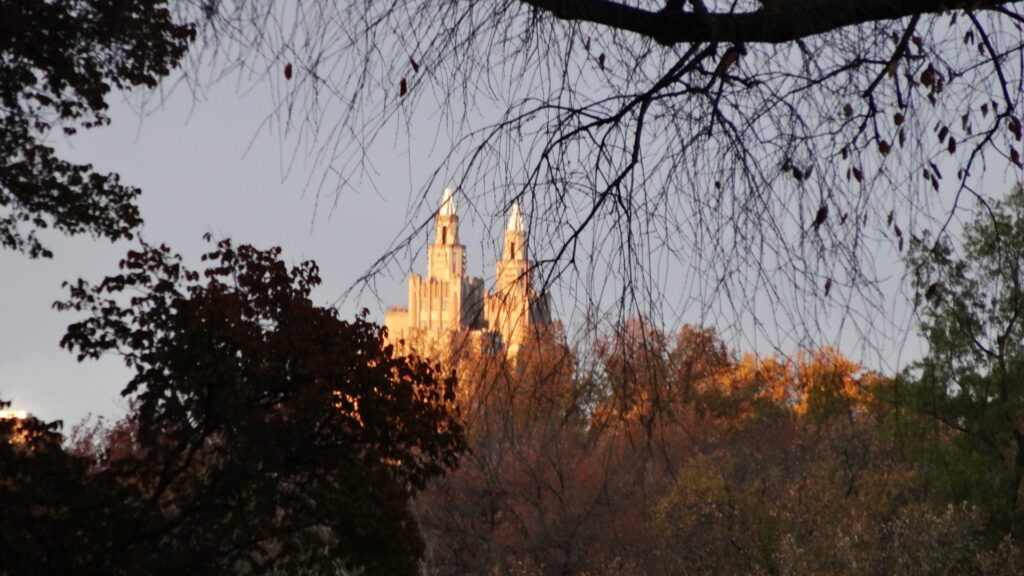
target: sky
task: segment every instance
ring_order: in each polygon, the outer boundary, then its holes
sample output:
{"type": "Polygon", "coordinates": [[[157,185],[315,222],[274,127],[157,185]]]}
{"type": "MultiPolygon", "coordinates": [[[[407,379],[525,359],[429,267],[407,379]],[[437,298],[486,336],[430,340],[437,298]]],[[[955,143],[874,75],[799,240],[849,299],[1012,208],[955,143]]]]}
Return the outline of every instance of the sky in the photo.
{"type": "MultiPolygon", "coordinates": [[[[111,125],[50,142],[68,160],[93,163],[97,170],[119,172],[123,181],[143,189],[140,206],[145,223],[140,236],[151,244],[166,243],[195,267],[206,246],[201,237],[207,233],[262,247],[281,246],[287,263],[313,259],[319,264],[323,284],[314,296],[320,304],[339,306],[342,317],[352,317],[365,307],[378,322],[388,307],[407,303],[406,275],[409,271],[425,272],[425,246],[431,226],[426,227],[398,263],[369,285],[358,284],[360,277],[425,215],[416,209],[420,187],[437,160],[436,134],[397,134],[393,143],[383,139],[373,148],[374,183],[336,198],[306,185],[315,168],[301,156],[292,164],[293,146],[263,127],[271,97],[259,89],[241,92],[228,82],[213,85],[200,100],[186,90],[176,90],[161,98],[151,97],[148,112],[140,116],[137,96],[112,100],[111,125]]],[[[51,260],[34,260],[9,251],[0,252],[0,398],[45,420],[62,419],[67,430],[90,415],[116,419],[127,406],[119,393],[131,376],[116,355],[80,363],[58,343],[75,314],[53,310],[52,303],[67,296],[61,283],[82,278],[96,282],[116,271],[117,263],[133,243],[49,234],[43,236],[56,255],[51,260]]],[[[467,246],[469,275],[493,279],[493,255],[487,255],[504,226],[504,217],[496,214],[490,222],[468,216],[462,208],[459,239],[467,246]]],[[[571,325],[572,289],[559,293],[553,294],[556,316],[571,325]]],[[[726,341],[735,348],[749,351],[751,343],[726,341]]],[[[903,365],[904,351],[900,346],[894,364],[903,365]]],[[[843,351],[857,357],[851,346],[843,351]]],[[[443,185],[435,192],[440,202],[443,185]]]]}
{"type": "MultiPolygon", "coordinates": [[[[388,305],[403,304],[407,294],[401,270],[380,279],[373,290],[342,300],[343,295],[397,237],[407,232],[412,174],[406,153],[383,146],[374,162],[379,172],[377,192],[348,193],[335,204],[333,197],[318,198],[316,190],[306,190],[307,167],[300,161],[289,174],[284,166],[288,151],[277,136],[258,129],[268,111],[268,96],[257,91],[242,95],[227,83],[216,85],[201,103],[185,90],[174,91],[158,108],[140,118],[136,102],[113,99],[111,126],[81,132],[71,139],[50,142],[69,160],[92,163],[100,172],[117,171],[125,182],[143,189],[140,206],[145,223],[140,236],[150,243],[165,243],[195,265],[205,247],[202,236],[206,233],[264,247],[281,246],[286,262],[317,260],[324,282],[315,296],[320,304],[338,304],[343,317],[352,317],[365,305],[379,321],[388,305]]],[[[117,263],[133,243],[46,234],[47,245],[56,253],[52,260],[34,260],[10,251],[0,251],[0,397],[44,419],[62,419],[68,427],[90,414],[112,418],[124,412],[125,404],[118,394],[130,375],[116,356],[80,363],[57,345],[74,314],[52,310],[52,303],[67,294],[60,284],[80,278],[97,281],[116,270],[117,263]]],[[[470,245],[470,258],[480,261],[470,245]]]]}
{"type": "MultiPolygon", "coordinates": [[[[207,233],[262,247],[282,246],[285,261],[317,260],[324,283],[315,295],[319,303],[339,306],[342,317],[353,317],[363,306],[380,322],[387,306],[406,304],[406,273],[425,270],[429,225],[394,267],[360,291],[359,278],[399,239],[405,237],[426,213],[416,207],[421,187],[442,153],[435,133],[407,134],[397,130],[372,148],[373,185],[356,186],[338,199],[306,185],[316,170],[312,159],[301,156],[292,164],[293,146],[264,127],[271,101],[266,87],[243,91],[229,81],[211,85],[200,99],[182,88],[149,100],[149,113],[139,115],[137,94],[129,100],[112,97],[112,125],[51,142],[65,158],[121,174],[123,182],[142,188],[140,206],[145,222],[140,234],[148,243],[166,243],[195,266],[205,247],[202,236],[207,233]],[[357,292],[344,297],[354,285],[357,292]]],[[[95,282],[116,271],[117,263],[132,243],[48,234],[43,237],[56,256],[49,260],[34,260],[10,251],[0,251],[0,398],[45,420],[62,419],[69,428],[90,414],[113,418],[125,412],[125,401],[118,395],[130,376],[116,356],[80,363],[58,344],[68,324],[77,319],[72,313],[54,311],[52,303],[67,296],[61,283],[82,278],[95,282]]],[[[485,220],[463,214],[459,238],[467,246],[470,275],[493,279],[493,247],[504,226],[504,214],[485,220]]],[[[921,344],[898,333],[878,347],[888,356],[887,372],[899,369],[921,352],[921,344]]],[[[567,320],[572,300],[571,289],[553,295],[556,314],[567,320]]],[[[891,317],[911,319],[904,302],[889,302],[891,317]]],[[[892,269],[887,281],[899,285],[901,270],[892,269]]],[[[727,341],[733,347],[748,352],[750,343],[727,341]]],[[[858,350],[844,346],[842,351],[857,360],[858,350]]],[[[994,187],[1008,190],[1004,173],[994,187]]],[[[439,203],[444,185],[438,185],[435,198],[439,203]]],[[[844,338],[843,325],[832,330],[844,338]]]]}

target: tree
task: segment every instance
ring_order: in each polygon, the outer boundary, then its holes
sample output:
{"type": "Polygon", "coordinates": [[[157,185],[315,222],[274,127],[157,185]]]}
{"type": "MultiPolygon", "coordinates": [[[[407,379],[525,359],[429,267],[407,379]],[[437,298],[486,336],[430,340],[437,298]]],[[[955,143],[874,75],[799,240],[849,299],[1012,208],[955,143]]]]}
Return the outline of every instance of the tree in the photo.
{"type": "MultiPolygon", "coordinates": [[[[103,572],[93,560],[104,547],[114,507],[106,477],[89,476],[89,460],[68,453],[63,448],[59,422],[43,422],[33,417],[22,419],[0,417],[0,494],[5,514],[0,520],[0,573],[5,576],[29,572],[41,574],[78,573],[99,574],[103,572]]],[[[0,407],[5,407],[10,403],[0,402],[0,407]]]]}
{"type": "MultiPolygon", "coordinates": [[[[886,296],[874,264],[880,250],[901,251],[909,237],[927,227],[942,229],[947,215],[978,189],[985,169],[1021,170],[1020,67],[1011,64],[1022,50],[1020,1],[866,0],[717,1],[691,0],[583,0],[393,1],[323,0],[310,4],[193,2],[185,14],[200,25],[208,57],[228,70],[243,66],[273,86],[278,125],[304,144],[323,144],[324,173],[339,174],[337,193],[363,185],[372,174],[365,151],[400,127],[414,134],[425,115],[438,121],[430,127],[448,150],[422,184],[422,212],[431,212],[439,179],[459,186],[459,193],[482,214],[500,215],[515,201],[529,214],[538,277],[550,282],[566,273],[592,288],[583,305],[618,303],[628,317],[657,314],[666,298],[674,308],[699,300],[708,314],[748,323],[774,342],[821,333],[821,312],[833,306],[856,313],[886,296]],[[694,277],[677,292],[665,284],[694,277]],[[763,319],[767,307],[776,310],[773,322],[763,319]]],[[[874,320],[852,312],[844,317],[845,328],[868,330],[874,320]]],[[[381,259],[381,267],[402,253],[403,244],[381,259]]],[[[429,219],[411,219],[414,235],[429,219]]]]}
{"type": "Polygon", "coordinates": [[[588,430],[588,383],[575,378],[576,353],[568,348],[558,325],[532,333],[513,361],[472,350],[459,360],[460,388],[472,390],[464,400],[469,448],[454,472],[436,480],[416,501],[429,549],[426,574],[574,574],[595,572],[616,551],[608,548],[617,542],[607,535],[625,533],[631,538],[641,537],[634,530],[637,512],[641,510],[637,480],[644,470],[635,464],[637,454],[593,429],[588,430]]]}
{"type": "Polygon", "coordinates": [[[892,389],[893,403],[927,417],[933,431],[950,440],[939,444],[936,456],[940,458],[936,494],[954,501],[967,500],[986,506],[1002,522],[1013,522],[1017,529],[1024,526],[1024,188],[1018,185],[1004,200],[979,205],[974,218],[966,225],[961,254],[947,241],[925,238],[913,243],[908,257],[921,316],[921,330],[929,344],[929,352],[905,377],[904,386],[892,389]]]}
{"type": "Polygon", "coordinates": [[[135,374],[122,392],[134,405],[130,417],[92,451],[65,452],[58,441],[26,451],[3,451],[5,504],[3,549],[20,553],[0,571],[25,572],[123,574],[135,573],[306,574],[363,568],[367,574],[415,574],[424,548],[409,502],[413,494],[454,465],[465,443],[454,399],[454,381],[423,360],[400,356],[383,343],[383,329],[358,317],[353,323],[339,320],[334,309],[313,305],[309,293],[320,283],[315,264],[307,262],[288,270],[276,249],[263,251],[224,240],[203,257],[205,270],[190,270],[168,248],[144,245],[121,261],[122,272],[94,285],[81,280],[71,286],[69,299],[56,306],[87,315],[70,326],[61,344],[83,359],[118,353],[135,374]],[[76,543],[66,549],[55,547],[69,537],[76,543]]]}
{"type": "MultiPolygon", "coordinates": [[[[890,405],[883,403],[892,384],[827,347],[799,351],[791,357],[740,355],[727,349],[712,329],[686,326],[674,338],[637,319],[600,340],[592,358],[574,350],[571,369],[555,369],[550,354],[560,342],[549,342],[535,355],[518,356],[513,365],[493,356],[466,354],[458,372],[474,392],[466,400],[474,416],[466,421],[469,448],[456,471],[431,483],[416,501],[428,545],[427,574],[555,575],[560,574],[953,574],[968,573],[1015,574],[1021,571],[1019,542],[990,528],[998,512],[971,502],[938,500],[927,480],[934,473],[906,453],[906,439],[889,433],[890,405]],[[582,399],[580,407],[566,406],[565,398],[582,399]]],[[[945,449],[949,437],[937,438],[945,449]]]]}
{"type": "Polygon", "coordinates": [[[142,222],[135,201],[141,191],[121,183],[116,174],[98,174],[91,165],[75,164],[59,158],[46,142],[56,134],[72,135],[78,130],[108,124],[107,99],[112,89],[122,90],[137,87],[154,87],[178,65],[195,33],[190,25],[175,23],[164,0],[71,0],[67,1],[1,0],[0,5],[0,203],[0,245],[37,257],[51,256],[36,232],[50,227],[68,234],[85,234],[112,239],[127,238],[142,222]]]}

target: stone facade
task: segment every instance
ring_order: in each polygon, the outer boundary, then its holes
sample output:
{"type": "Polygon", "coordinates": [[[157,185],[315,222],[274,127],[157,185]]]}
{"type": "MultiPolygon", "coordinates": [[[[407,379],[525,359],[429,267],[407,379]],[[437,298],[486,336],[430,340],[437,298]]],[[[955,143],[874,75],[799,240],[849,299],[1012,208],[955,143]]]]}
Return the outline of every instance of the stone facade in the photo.
{"type": "Polygon", "coordinates": [[[531,329],[551,322],[547,295],[537,295],[530,283],[531,265],[528,259],[527,244],[522,215],[518,205],[514,206],[506,227],[502,257],[497,264],[497,277],[495,289],[485,292],[483,279],[469,278],[466,272],[466,248],[459,243],[457,214],[455,200],[450,189],[445,189],[441,205],[435,218],[434,243],[427,248],[427,275],[409,274],[408,307],[394,307],[386,313],[385,320],[391,343],[403,343],[427,355],[444,355],[467,345],[488,352],[504,352],[513,358],[528,338],[531,329]]]}

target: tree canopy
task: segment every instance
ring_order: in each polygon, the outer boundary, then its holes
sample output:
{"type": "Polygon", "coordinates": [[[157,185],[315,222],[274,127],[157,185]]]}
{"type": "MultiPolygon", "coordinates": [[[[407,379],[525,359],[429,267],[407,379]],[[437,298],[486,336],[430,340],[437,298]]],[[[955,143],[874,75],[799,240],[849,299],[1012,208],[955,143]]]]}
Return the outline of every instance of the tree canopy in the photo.
{"type": "Polygon", "coordinates": [[[1024,190],[1019,184],[1004,200],[981,206],[966,227],[962,249],[947,241],[915,243],[908,256],[922,318],[921,329],[929,344],[928,353],[906,376],[902,386],[894,386],[892,402],[925,417],[927,431],[953,437],[948,450],[931,454],[942,470],[935,491],[951,499],[965,498],[986,506],[1017,531],[1024,528],[1024,320],[1024,190]],[[937,420],[939,429],[928,424],[937,420]]]}
{"type": "Polygon", "coordinates": [[[141,190],[121,183],[117,174],[100,174],[91,165],[68,162],[55,155],[51,139],[109,123],[107,100],[112,91],[140,87],[153,88],[177,66],[195,35],[191,26],[174,21],[165,0],[131,0],[120,2],[105,0],[81,0],[49,2],[34,0],[1,0],[0,5],[0,207],[0,245],[40,258],[51,254],[36,232],[50,227],[68,234],[86,234],[113,239],[126,238],[142,223],[136,202],[141,190]]]}
{"type": "Polygon", "coordinates": [[[4,503],[4,520],[0,524],[0,573],[52,573],[141,574],[200,572],[206,574],[319,574],[361,568],[368,574],[416,574],[424,546],[410,506],[411,496],[454,464],[464,445],[461,421],[454,405],[454,380],[423,360],[397,355],[383,340],[383,329],[358,317],[353,323],[339,320],[334,309],[313,305],[309,293],[319,282],[316,266],[308,262],[288,270],[276,250],[263,251],[221,240],[204,258],[206,268],[192,271],[165,247],[144,246],[125,257],[121,272],[95,285],[79,280],[59,308],[85,313],[86,318],[70,326],[62,344],[83,358],[118,353],[135,374],[122,392],[133,404],[127,420],[78,451],[67,451],[52,426],[27,420],[28,442],[8,442],[10,422],[0,421],[0,498],[4,503]]]}
{"type": "Polygon", "coordinates": [[[46,135],[102,124],[110,89],[153,84],[182,60],[195,28],[201,36],[192,74],[213,63],[269,81],[275,94],[274,120],[311,148],[342,194],[371,178],[370,150],[396,127],[411,135],[428,109],[444,154],[422,186],[453,179],[479,213],[501,213],[514,201],[526,205],[542,280],[578,274],[584,307],[614,300],[630,319],[586,349],[568,347],[559,328],[540,334],[516,360],[480,355],[456,359],[468,391],[456,396],[454,377],[420,358],[398,356],[364,315],[349,323],[311,301],[319,279],[314,263],[286,267],[277,251],[217,242],[195,271],[164,246],[142,245],[101,283],[76,282],[58,308],[81,314],[61,343],[81,359],[118,354],[130,368],[128,420],[65,446],[53,422],[0,419],[0,573],[135,573],[308,574],[364,569],[368,574],[620,574],[1020,573],[1024,510],[1024,429],[1021,416],[1024,327],[1024,190],[992,201],[981,187],[986,172],[1020,173],[1024,39],[1020,2],[766,0],[762,3],[689,0],[321,0],[302,2],[181,0],[173,19],[164,1],[0,1],[0,206],[0,242],[35,257],[48,254],[35,232],[44,227],[122,238],[139,224],[134,189],[53,156],[46,135]],[[930,352],[913,370],[889,381],[828,348],[803,349],[791,358],[738,353],[706,326],[666,334],[638,313],[668,298],[698,299],[706,312],[788,335],[814,330],[824,303],[837,301],[853,329],[878,321],[857,308],[882,294],[872,257],[884,246],[906,255],[930,352]],[[968,195],[980,200],[960,254],[950,239],[952,223],[968,195]],[[661,282],[680,265],[694,280],[671,295],[661,282]]]}
{"type": "MultiPolygon", "coordinates": [[[[896,574],[900,575],[1015,574],[1021,571],[1020,534],[1001,525],[1001,510],[936,489],[935,481],[952,473],[916,451],[922,444],[941,453],[956,447],[957,439],[947,434],[894,435],[889,379],[861,367],[830,347],[802,350],[790,358],[739,353],[728,349],[712,328],[685,326],[674,336],[636,318],[596,343],[594,350],[568,349],[558,332],[543,333],[512,363],[488,356],[463,357],[459,376],[471,389],[465,399],[469,448],[455,471],[433,482],[415,501],[428,545],[426,575],[491,574],[512,576],[694,574],[896,574]]],[[[922,431],[935,422],[929,415],[913,412],[922,431]]],[[[954,473],[978,476],[985,468],[965,468],[954,473]]]]}

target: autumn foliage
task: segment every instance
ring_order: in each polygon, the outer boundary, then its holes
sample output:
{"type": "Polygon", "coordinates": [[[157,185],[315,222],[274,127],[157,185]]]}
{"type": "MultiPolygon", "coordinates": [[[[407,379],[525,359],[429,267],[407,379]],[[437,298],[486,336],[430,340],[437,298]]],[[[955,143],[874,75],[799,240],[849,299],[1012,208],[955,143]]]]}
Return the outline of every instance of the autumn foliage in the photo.
{"type": "Polygon", "coordinates": [[[922,463],[906,451],[891,427],[892,408],[883,400],[892,381],[862,367],[831,347],[803,350],[786,357],[739,354],[729,349],[713,329],[688,326],[671,335],[635,319],[585,351],[569,349],[557,331],[538,335],[534,355],[519,356],[514,362],[483,356],[462,360],[465,386],[476,390],[467,408],[469,449],[454,472],[435,482],[416,500],[428,544],[427,574],[577,575],[666,574],[905,574],[1016,573],[1022,562],[1017,542],[993,535],[989,515],[972,503],[929,499],[922,463]]]}
{"type": "Polygon", "coordinates": [[[359,317],[350,323],[310,299],[319,279],[315,263],[286,267],[277,251],[217,241],[196,271],[165,247],[143,245],[126,256],[119,272],[97,283],[76,282],[58,307],[82,314],[61,343],[84,359],[117,353],[133,372],[123,392],[132,405],[128,418],[113,426],[86,428],[66,444],[56,425],[32,419],[0,421],[0,575],[28,573],[400,574],[526,576],[568,575],[783,574],[1012,575],[1024,569],[1020,400],[1022,291],[1019,265],[1024,222],[1024,188],[967,228],[967,261],[947,245],[913,242],[910,251],[931,350],[922,362],[891,378],[866,369],[830,346],[798,350],[788,356],[745,353],[730,348],[711,327],[685,326],[671,334],[637,318],[583,347],[571,347],[557,323],[533,335],[513,358],[468,346],[435,363],[399,354],[384,342],[384,329],[359,317]]]}

